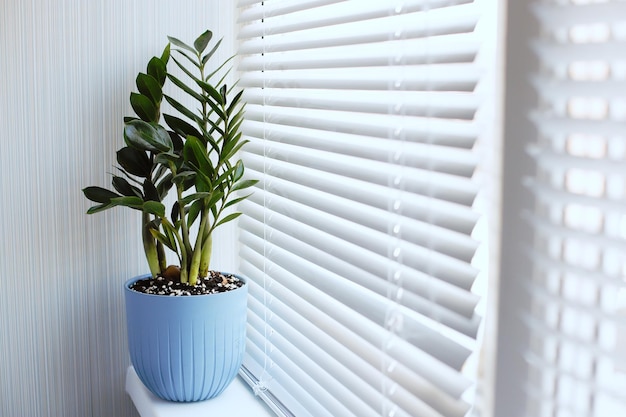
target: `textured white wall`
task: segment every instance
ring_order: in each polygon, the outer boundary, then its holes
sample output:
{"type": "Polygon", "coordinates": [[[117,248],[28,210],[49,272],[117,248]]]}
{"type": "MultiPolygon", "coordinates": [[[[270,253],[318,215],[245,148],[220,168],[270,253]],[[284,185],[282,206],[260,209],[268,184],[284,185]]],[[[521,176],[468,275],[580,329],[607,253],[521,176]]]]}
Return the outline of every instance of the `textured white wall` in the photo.
{"type": "Polygon", "coordinates": [[[0,11],[0,274],[0,417],[67,416],[120,417],[137,415],[124,391],[124,374],[128,361],[121,285],[125,279],[147,270],[140,246],[137,215],[122,208],[92,216],[84,215],[89,205],[80,190],[87,185],[109,186],[115,150],[121,145],[122,116],[131,114],[128,99],[137,71],[144,71],[148,58],[161,52],[168,34],[190,41],[207,27],[230,38],[232,27],[232,4],[209,0],[1,0],[0,11]]]}

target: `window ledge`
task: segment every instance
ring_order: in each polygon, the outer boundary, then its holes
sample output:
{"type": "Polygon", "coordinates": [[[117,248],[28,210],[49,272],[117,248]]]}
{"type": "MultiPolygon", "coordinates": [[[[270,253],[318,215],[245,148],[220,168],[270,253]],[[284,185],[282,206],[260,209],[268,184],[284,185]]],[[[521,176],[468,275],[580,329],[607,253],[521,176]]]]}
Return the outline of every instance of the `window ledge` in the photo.
{"type": "Polygon", "coordinates": [[[127,370],[126,381],[126,391],[131,398],[137,410],[142,417],[200,417],[204,416],[219,417],[244,416],[267,417],[276,417],[263,401],[255,397],[249,386],[238,375],[220,396],[206,401],[191,403],[178,403],[165,401],[153,395],[143,384],[138,377],[133,367],[129,366],[127,370]]]}

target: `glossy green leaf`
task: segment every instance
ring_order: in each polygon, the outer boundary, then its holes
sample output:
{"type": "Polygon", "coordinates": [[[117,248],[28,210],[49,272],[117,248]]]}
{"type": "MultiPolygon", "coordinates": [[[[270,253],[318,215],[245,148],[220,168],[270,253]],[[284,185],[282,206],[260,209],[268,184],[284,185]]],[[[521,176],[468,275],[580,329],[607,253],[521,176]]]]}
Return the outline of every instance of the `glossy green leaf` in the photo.
{"type": "Polygon", "coordinates": [[[125,125],[124,132],[124,137],[128,145],[140,150],[149,151],[156,153],[161,152],[167,152],[172,150],[173,145],[169,135],[165,129],[161,126],[140,120],[134,120],[125,125]]]}
{"type": "Polygon", "coordinates": [[[113,198],[120,197],[120,195],[116,193],[106,189],[99,187],[95,186],[91,186],[85,188],[82,190],[86,198],[94,202],[108,204],[113,198]]]}
{"type": "Polygon", "coordinates": [[[146,96],[142,94],[132,92],[130,95],[130,102],[133,109],[138,117],[142,120],[148,122],[154,122],[158,120],[158,110],[154,103],[146,96]]]}
{"type": "Polygon", "coordinates": [[[197,81],[197,83],[202,89],[204,91],[219,104],[223,105],[223,98],[217,89],[210,84],[206,82],[202,81],[197,81]]]}
{"type": "Polygon", "coordinates": [[[185,137],[188,135],[199,137],[203,136],[194,126],[179,118],[164,113],[164,119],[168,126],[174,131],[180,135],[185,137]]]}
{"type": "Polygon", "coordinates": [[[147,74],[139,73],[136,78],[136,85],[140,93],[148,97],[157,108],[160,103],[163,95],[161,86],[157,80],[152,76],[147,74]]]}
{"type": "Polygon", "coordinates": [[[212,175],[213,165],[210,160],[207,153],[206,147],[199,138],[192,136],[187,136],[183,150],[183,156],[186,162],[188,162],[198,170],[210,176],[212,175]]]}
{"type": "Polygon", "coordinates": [[[207,30],[198,37],[194,42],[194,47],[196,51],[200,54],[205,50],[213,35],[211,31],[207,30]]]}
{"type": "Polygon", "coordinates": [[[165,61],[154,56],[149,62],[147,66],[147,74],[151,76],[156,79],[161,86],[163,86],[165,82],[167,73],[166,64],[167,61],[165,61]]]}
{"type": "Polygon", "coordinates": [[[117,151],[117,161],[122,168],[128,173],[134,175],[145,178],[149,176],[152,168],[151,163],[145,151],[137,149],[132,147],[126,146],[117,151]]]}

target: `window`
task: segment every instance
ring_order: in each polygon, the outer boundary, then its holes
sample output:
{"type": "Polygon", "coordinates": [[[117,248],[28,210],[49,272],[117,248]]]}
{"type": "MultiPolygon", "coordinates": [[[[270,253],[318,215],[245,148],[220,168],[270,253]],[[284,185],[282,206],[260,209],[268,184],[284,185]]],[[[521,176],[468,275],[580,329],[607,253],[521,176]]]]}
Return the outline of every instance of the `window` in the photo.
{"type": "Polygon", "coordinates": [[[625,103],[626,57],[622,54],[626,31],[626,2],[589,0],[544,0],[513,6],[515,15],[525,28],[509,19],[511,39],[522,40],[509,42],[509,62],[513,62],[512,53],[524,53],[524,43],[531,54],[524,59],[532,63],[519,72],[511,70],[509,87],[524,77],[532,83],[534,98],[523,97],[510,104],[511,112],[528,115],[531,125],[509,129],[505,149],[514,141],[521,142],[531,159],[524,159],[505,183],[504,199],[517,193],[527,196],[505,221],[512,228],[503,238],[504,251],[518,254],[525,266],[502,258],[503,306],[508,304],[512,316],[506,316],[501,325],[500,395],[495,396],[503,399],[496,408],[497,415],[545,417],[575,416],[598,417],[626,415],[624,357],[624,339],[626,332],[624,309],[624,282],[626,278],[626,244],[623,224],[626,217],[626,168],[625,103]],[[523,403],[505,404],[516,392],[523,403]],[[507,365],[519,360],[524,361],[519,368],[507,365]],[[508,346],[506,339],[516,340],[517,346],[508,346]],[[512,288],[520,289],[525,294],[521,297],[512,288]],[[514,330],[526,337],[513,336],[514,330]]]}
{"type": "Polygon", "coordinates": [[[471,408],[472,377],[462,371],[468,359],[477,349],[476,340],[481,319],[475,310],[480,297],[471,290],[480,271],[473,262],[479,243],[474,233],[480,217],[475,202],[482,185],[476,174],[481,142],[489,140],[491,118],[488,69],[495,67],[485,49],[480,2],[463,0],[399,1],[239,1],[239,71],[247,105],[243,132],[250,141],[242,155],[249,176],[260,180],[252,197],[240,205],[241,272],[251,279],[247,354],[243,373],[279,415],[312,416],[465,416],[471,408]]]}

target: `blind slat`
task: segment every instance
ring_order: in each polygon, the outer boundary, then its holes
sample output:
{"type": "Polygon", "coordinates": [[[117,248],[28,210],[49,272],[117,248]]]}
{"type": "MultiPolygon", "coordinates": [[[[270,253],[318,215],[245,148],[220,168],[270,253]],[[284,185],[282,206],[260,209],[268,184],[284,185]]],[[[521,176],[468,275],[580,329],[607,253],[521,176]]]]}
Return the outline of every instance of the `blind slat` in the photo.
{"type": "Polygon", "coordinates": [[[250,309],[254,357],[250,363],[278,400],[285,395],[286,409],[320,401],[315,407],[321,415],[381,415],[445,417],[464,417],[471,409],[463,395],[472,382],[460,371],[475,346],[480,317],[476,312],[478,298],[471,290],[478,271],[472,263],[479,243],[472,237],[479,217],[473,206],[480,188],[474,176],[480,159],[474,148],[484,129],[479,117],[485,101],[482,64],[477,63],[482,41],[477,31],[482,9],[471,0],[409,0],[398,4],[376,1],[270,1],[241,3],[238,60],[247,111],[241,127],[247,143],[241,154],[246,167],[245,178],[258,180],[251,197],[240,203],[240,271],[250,278],[250,309]],[[311,396],[307,390],[290,390],[289,384],[312,385],[311,396]],[[274,368],[281,370],[272,387],[274,368]]]}

